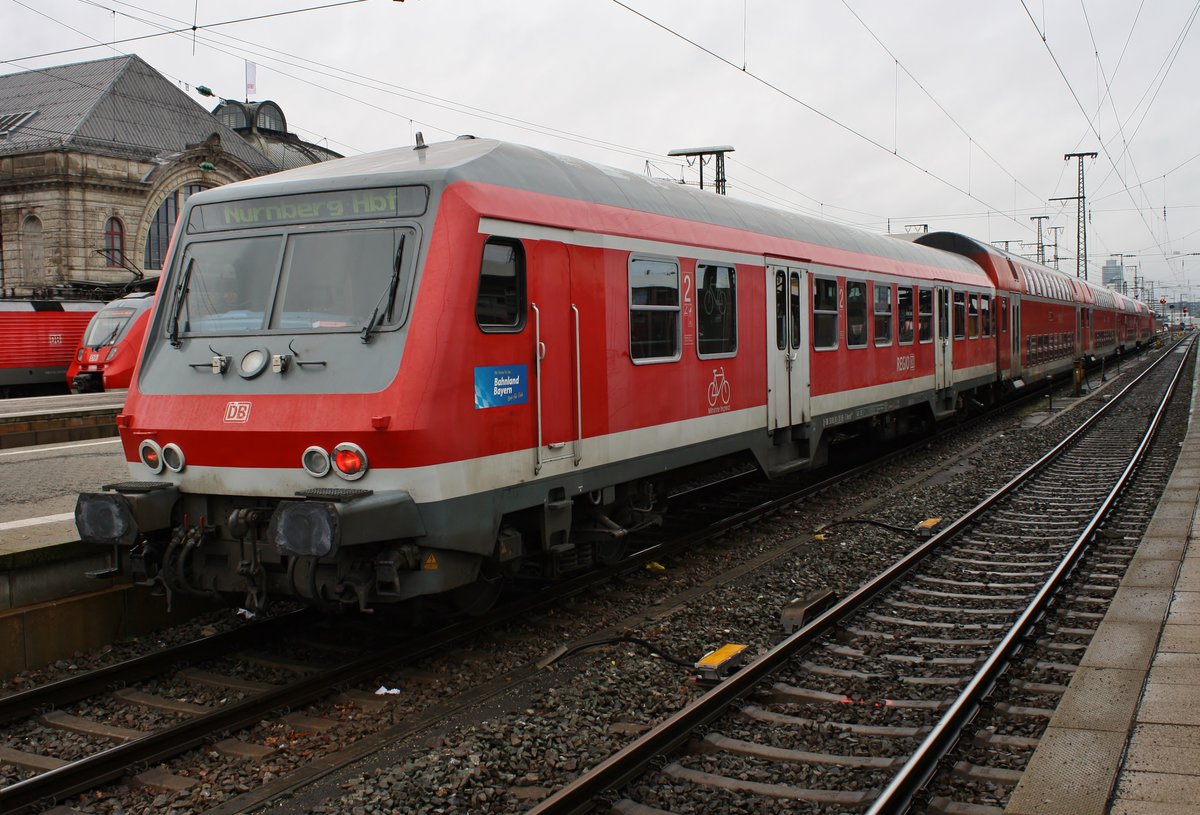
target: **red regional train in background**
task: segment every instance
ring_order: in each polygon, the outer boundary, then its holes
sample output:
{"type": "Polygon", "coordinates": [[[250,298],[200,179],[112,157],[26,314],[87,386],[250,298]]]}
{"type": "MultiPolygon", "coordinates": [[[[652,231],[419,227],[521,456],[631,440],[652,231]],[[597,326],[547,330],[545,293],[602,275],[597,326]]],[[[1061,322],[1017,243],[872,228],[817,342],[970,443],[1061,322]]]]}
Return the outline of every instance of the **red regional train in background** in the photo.
{"type": "Polygon", "coordinates": [[[889,435],[993,401],[1032,378],[1069,371],[1078,357],[1115,355],[1152,339],[1150,310],[1136,302],[958,234],[932,233],[910,243],[516,145],[465,138],[332,161],[198,193],[189,199],[119,425],[132,480],[78,498],[76,520],[82,539],[116,547],[125,562],[174,591],[224,595],[257,608],[272,597],[301,599],[326,608],[372,606],[432,595],[482,606],[506,578],[519,575],[553,577],[621,556],[626,534],[660,520],[670,479],[690,467],[732,455],[749,455],[771,476],[822,463],[836,433],[889,435]]]}
{"type": "Polygon", "coordinates": [[[60,297],[0,299],[0,394],[5,396],[41,389],[56,389],[64,391],[63,379],[76,348],[90,320],[104,304],[102,300],[86,299],[64,299],[60,297]]]}
{"type": "Polygon", "coordinates": [[[83,393],[128,388],[144,338],[154,300],[153,292],[140,291],[128,294],[108,303],[93,316],[79,343],[65,376],[72,393],[83,393]]]}

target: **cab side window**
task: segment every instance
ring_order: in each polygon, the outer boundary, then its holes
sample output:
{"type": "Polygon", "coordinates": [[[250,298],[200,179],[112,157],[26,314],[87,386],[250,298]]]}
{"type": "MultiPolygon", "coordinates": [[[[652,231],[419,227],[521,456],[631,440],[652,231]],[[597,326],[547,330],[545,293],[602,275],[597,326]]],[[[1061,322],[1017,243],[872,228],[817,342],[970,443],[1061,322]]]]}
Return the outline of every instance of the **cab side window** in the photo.
{"type": "Polygon", "coordinates": [[[489,333],[518,332],[523,328],[526,310],[525,303],[525,256],[522,244],[516,240],[491,237],[485,243],[481,265],[475,310],[477,324],[482,331],[489,333]]]}

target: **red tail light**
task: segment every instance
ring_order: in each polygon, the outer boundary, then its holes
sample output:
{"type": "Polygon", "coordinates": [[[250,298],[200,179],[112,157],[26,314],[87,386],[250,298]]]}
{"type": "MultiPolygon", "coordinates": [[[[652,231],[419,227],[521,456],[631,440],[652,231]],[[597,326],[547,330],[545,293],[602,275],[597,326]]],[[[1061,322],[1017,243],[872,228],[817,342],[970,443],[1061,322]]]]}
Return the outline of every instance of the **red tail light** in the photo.
{"type": "Polygon", "coordinates": [[[368,467],[367,458],[364,451],[358,446],[352,443],[341,443],[335,447],[331,458],[334,468],[338,475],[347,480],[356,480],[364,475],[368,467]]]}

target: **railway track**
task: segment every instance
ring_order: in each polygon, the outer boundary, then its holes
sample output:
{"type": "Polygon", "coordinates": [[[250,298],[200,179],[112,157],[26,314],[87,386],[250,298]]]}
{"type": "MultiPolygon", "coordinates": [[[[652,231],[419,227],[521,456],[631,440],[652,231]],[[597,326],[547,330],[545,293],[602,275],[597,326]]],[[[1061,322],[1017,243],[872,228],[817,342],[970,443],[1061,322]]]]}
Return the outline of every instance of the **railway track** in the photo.
{"type": "MultiPolygon", "coordinates": [[[[21,713],[41,711],[33,727],[51,726],[77,733],[64,755],[18,755],[9,749],[0,761],[22,771],[0,775],[8,785],[0,789],[0,811],[27,812],[49,801],[63,799],[206,743],[253,756],[256,745],[236,745],[218,735],[250,726],[263,719],[331,695],[335,688],[366,682],[389,669],[462,642],[488,628],[499,626],[648,562],[739,527],[910,452],[907,447],[876,461],[821,480],[801,477],[767,484],[739,473],[675,496],[682,509],[663,533],[633,541],[635,554],[600,573],[587,575],[533,596],[505,604],[485,622],[471,621],[440,628],[423,637],[398,638],[385,645],[373,643],[370,656],[349,660],[332,652],[307,664],[260,651],[263,642],[278,644],[311,624],[311,616],[301,613],[239,629],[225,637],[209,639],[90,674],[0,699],[0,723],[17,721],[21,713]],[[148,708],[162,713],[152,733],[112,725],[128,707],[148,708]],[[230,665],[237,661],[259,666],[259,678],[245,680],[246,670],[230,665]],[[142,691],[137,683],[175,673],[177,677],[142,691]],[[182,665],[193,666],[207,660],[230,668],[179,670],[182,665]],[[155,690],[166,685],[170,699],[203,699],[203,704],[171,702],[155,690]],[[89,711],[91,722],[70,710],[89,711]]],[[[487,692],[495,694],[528,679],[530,671],[516,671],[487,692]]],[[[421,718],[409,724],[413,732],[431,723],[421,718]]],[[[327,725],[311,719],[302,726],[319,728],[327,725]]],[[[463,706],[479,699],[467,693],[463,706]]],[[[445,717],[454,704],[438,713],[445,717]]]]}
{"type": "MultiPolygon", "coordinates": [[[[602,802],[626,813],[670,812],[676,787],[702,788],[711,811],[865,811],[876,813],[905,811],[925,784],[941,771],[989,783],[1009,783],[1018,767],[973,766],[967,757],[945,771],[941,762],[956,744],[974,740],[970,726],[1004,671],[1033,646],[1029,637],[1056,601],[1067,611],[1050,629],[1043,656],[1033,659],[1034,679],[1022,680],[1030,697],[1055,698],[1071,669],[1063,653],[1080,652],[1098,613],[1130,548],[1122,536],[1102,526],[1149,446],[1191,350],[1167,354],[1041,460],[920,547],[715,688],[534,808],[538,814],[588,811],[602,802]],[[1067,583],[1082,573],[1091,580],[1067,583]]],[[[1032,705],[1006,708],[1010,721],[978,735],[986,752],[1031,750],[1035,738],[1021,735],[1011,721],[1043,715],[1032,705]]],[[[944,798],[932,808],[955,813],[954,802],[944,798]]]]}

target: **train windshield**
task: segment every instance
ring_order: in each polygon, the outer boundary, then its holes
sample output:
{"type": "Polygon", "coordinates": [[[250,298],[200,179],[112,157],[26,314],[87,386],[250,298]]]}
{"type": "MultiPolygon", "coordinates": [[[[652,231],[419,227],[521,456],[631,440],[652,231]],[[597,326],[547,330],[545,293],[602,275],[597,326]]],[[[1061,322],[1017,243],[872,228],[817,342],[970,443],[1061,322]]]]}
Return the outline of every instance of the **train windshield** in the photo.
{"type": "Polygon", "coordinates": [[[280,234],[194,242],[187,247],[174,289],[171,334],[176,335],[222,335],[280,331],[290,332],[358,331],[396,325],[402,320],[407,262],[404,247],[416,245],[412,229],[378,228],[280,234]]]}
{"type": "Polygon", "coordinates": [[[135,309],[127,306],[111,304],[100,311],[95,315],[89,324],[83,340],[82,345],[97,349],[106,346],[113,345],[121,339],[130,322],[130,318],[135,314],[135,309]]]}

